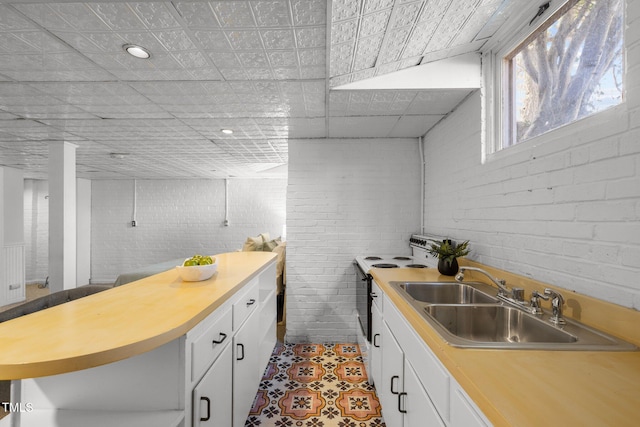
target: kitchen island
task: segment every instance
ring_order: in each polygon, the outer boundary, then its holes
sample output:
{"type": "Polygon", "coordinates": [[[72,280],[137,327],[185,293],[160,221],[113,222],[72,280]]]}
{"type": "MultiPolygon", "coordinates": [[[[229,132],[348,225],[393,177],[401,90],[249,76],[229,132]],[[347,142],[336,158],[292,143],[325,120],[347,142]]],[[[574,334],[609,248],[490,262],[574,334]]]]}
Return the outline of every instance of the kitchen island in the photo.
{"type": "MultiPolygon", "coordinates": [[[[549,425],[578,426],[636,426],[640,417],[640,351],[560,351],[473,349],[456,348],[449,345],[389,283],[393,281],[454,281],[454,277],[442,276],[434,269],[372,269],[371,274],[384,295],[384,313],[393,304],[392,314],[397,310],[412,330],[411,338],[425,344],[452,378],[464,391],[491,424],[498,426],[532,426],[549,425]]],[[[636,345],[640,345],[640,312],[560,289],[566,300],[565,315],[619,337],[636,345]]],[[[542,290],[547,285],[464,260],[461,264],[484,267],[497,277],[506,279],[508,286],[521,286],[528,295],[534,289],[542,290]]],[[[438,408],[445,425],[472,425],[452,421],[459,413],[449,401],[448,393],[443,400],[445,408],[438,408]]],[[[468,279],[486,282],[482,275],[474,276],[469,272],[468,279]]],[[[415,362],[417,372],[424,358],[415,362]]]]}
{"type": "MultiPolygon", "coordinates": [[[[229,374],[233,368],[249,374],[250,398],[234,395],[237,402],[249,400],[249,404],[233,409],[239,419],[247,413],[268,358],[276,341],[276,311],[275,254],[264,252],[236,252],[217,255],[218,269],[212,278],[199,282],[183,282],[175,269],[0,324],[0,379],[13,380],[11,414],[0,421],[0,425],[82,425],[88,418],[96,425],[122,425],[185,426],[196,425],[203,416],[198,415],[201,410],[211,412],[214,408],[200,404],[207,400],[199,383],[220,360],[224,362],[229,374]],[[193,404],[196,388],[198,400],[193,404]]],[[[220,384],[228,395],[233,385],[229,384],[220,384]]],[[[233,423],[243,426],[243,420],[233,423]]]]}

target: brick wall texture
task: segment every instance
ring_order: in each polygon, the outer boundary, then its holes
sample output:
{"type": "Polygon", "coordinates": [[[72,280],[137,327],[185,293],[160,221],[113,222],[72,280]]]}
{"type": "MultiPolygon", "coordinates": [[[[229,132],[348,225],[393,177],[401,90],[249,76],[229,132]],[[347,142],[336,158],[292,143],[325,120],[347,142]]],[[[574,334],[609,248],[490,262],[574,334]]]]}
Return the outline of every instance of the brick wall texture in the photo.
{"type": "Polygon", "coordinates": [[[358,139],[338,140],[317,140],[289,141],[289,182],[287,194],[287,323],[286,340],[292,342],[355,342],[356,336],[354,258],[359,255],[389,254],[404,255],[410,254],[408,242],[411,233],[417,231],[420,225],[420,166],[417,139],[358,139]]]}
{"type": "Polygon", "coordinates": [[[280,236],[285,222],[286,180],[280,179],[246,180],[232,179],[228,181],[229,195],[228,209],[229,227],[224,226],[225,210],[225,180],[136,180],[136,227],[131,227],[134,204],[134,180],[93,180],[92,185],[92,282],[97,283],[114,281],[120,273],[178,258],[191,256],[196,253],[211,254],[240,250],[247,237],[267,232],[274,238],[280,236]]]}
{"type": "Polygon", "coordinates": [[[640,194],[640,1],[627,3],[627,21],[632,27],[626,32],[627,60],[626,88],[627,96],[625,104],[593,116],[506,150],[482,163],[481,92],[476,93],[426,136],[425,224],[427,232],[471,240],[471,258],[480,262],[624,306],[640,309],[640,194]]]}

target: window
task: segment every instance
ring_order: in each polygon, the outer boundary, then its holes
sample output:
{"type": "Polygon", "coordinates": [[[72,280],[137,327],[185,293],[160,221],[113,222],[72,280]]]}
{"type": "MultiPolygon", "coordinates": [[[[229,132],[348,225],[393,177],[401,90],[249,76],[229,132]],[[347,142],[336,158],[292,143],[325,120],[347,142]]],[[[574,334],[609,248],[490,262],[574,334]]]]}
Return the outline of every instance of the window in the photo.
{"type": "Polygon", "coordinates": [[[570,0],[520,43],[502,55],[501,78],[501,132],[496,132],[499,141],[495,148],[497,150],[517,144],[621,103],[624,97],[623,76],[623,18],[624,0],[570,0]]]}

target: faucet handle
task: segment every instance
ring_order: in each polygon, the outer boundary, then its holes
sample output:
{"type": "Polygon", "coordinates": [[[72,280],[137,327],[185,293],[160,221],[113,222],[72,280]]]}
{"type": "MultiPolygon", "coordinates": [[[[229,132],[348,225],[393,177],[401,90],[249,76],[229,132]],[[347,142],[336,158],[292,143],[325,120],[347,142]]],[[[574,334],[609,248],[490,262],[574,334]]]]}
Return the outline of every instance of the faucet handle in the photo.
{"type": "Polygon", "coordinates": [[[549,297],[543,294],[541,294],[536,290],[534,290],[531,295],[530,304],[530,305],[533,310],[534,314],[541,314],[543,313],[542,309],[540,305],[540,299],[547,300],[549,300],[549,297]]]}
{"type": "Polygon", "coordinates": [[[550,322],[556,325],[562,325],[566,323],[562,315],[563,313],[563,306],[565,301],[563,296],[558,292],[548,288],[544,289],[544,294],[552,298],[552,316],[550,322]]]}

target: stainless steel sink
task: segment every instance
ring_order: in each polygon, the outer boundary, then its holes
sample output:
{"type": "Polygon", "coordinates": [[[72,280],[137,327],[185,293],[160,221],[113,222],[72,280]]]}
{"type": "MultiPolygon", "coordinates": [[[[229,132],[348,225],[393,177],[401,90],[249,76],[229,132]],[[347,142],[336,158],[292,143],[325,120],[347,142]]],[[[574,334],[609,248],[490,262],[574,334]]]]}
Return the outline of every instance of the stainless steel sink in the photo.
{"type": "Polygon", "coordinates": [[[634,345],[578,322],[568,319],[566,325],[555,325],[549,322],[551,314],[545,311],[542,315],[536,315],[508,304],[496,298],[497,289],[482,282],[390,282],[391,287],[397,291],[447,343],[455,347],[472,348],[526,349],[547,350],[633,351],[638,349],[634,345]]]}
{"type": "Polygon", "coordinates": [[[578,338],[552,325],[538,319],[518,309],[499,305],[432,305],[424,308],[425,312],[432,317],[450,333],[454,336],[459,338],[477,342],[496,343],[575,343],[578,338]]]}
{"type": "Polygon", "coordinates": [[[498,299],[467,284],[463,284],[450,282],[405,282],[397,284],[401,289],[414,299],[418,301],[434,304],[470,304],[499,303],[498,299]]]}

